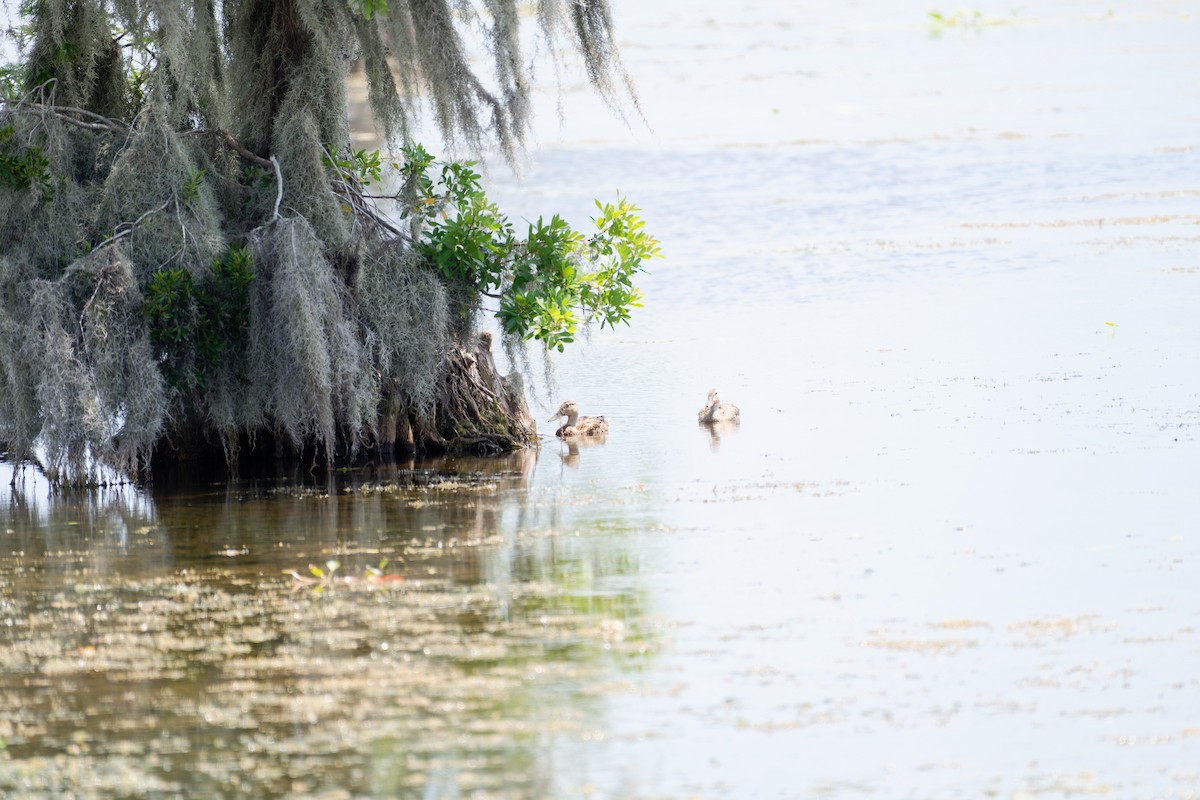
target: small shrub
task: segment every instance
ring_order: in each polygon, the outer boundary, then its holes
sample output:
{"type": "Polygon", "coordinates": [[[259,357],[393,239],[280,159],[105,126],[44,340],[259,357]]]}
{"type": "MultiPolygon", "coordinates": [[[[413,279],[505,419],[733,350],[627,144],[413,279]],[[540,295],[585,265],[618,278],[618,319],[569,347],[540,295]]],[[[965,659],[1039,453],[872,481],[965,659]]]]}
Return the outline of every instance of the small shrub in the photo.
{"type": "Polygon", "coordinates": [[[31,146],[22,149],[17,145],[15,126],[10,124],[0,128],[0,182],[12,190],[24,190],[36,185],[46,189],[50,187],[49,161],[39,147],[31,146]]]}
{"type": "Polygon", "coordinates": [[[180,391],[205,387],[208,379],[219,366],[226,349],[244,342],[249,317],[248,290],[254,276],[251,257],[247,249],[234,245],[221,258],[215,261],[199,283],[194,282],[188,270],[181,266],[157,270],[147,283],[143,305],[151,342],[159,356],[164,378],[169,386],[180,391]]]}

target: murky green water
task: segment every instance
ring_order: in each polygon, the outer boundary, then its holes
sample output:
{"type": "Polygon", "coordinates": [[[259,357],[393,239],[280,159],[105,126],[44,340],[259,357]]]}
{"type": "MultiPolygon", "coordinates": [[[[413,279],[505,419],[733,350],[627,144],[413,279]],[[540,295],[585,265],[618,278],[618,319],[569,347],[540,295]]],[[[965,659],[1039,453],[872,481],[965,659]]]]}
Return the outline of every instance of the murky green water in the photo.
{"type": "Polygon", "coordinates": [[[981,4],[939,26],[920,3],[663,3],[617,4],[626,53],[652,130],[623,128],[567,79],[565,126],[557,127],[551,84],[524,184],[494,168],[495,198],[519,217],[562,212],[579,224],[617,189],[638,201],[668,255],[645,281],[649,301],[631,329],[602,334],[557,362],[555,388],[535,380],[534,408],[543,420],[566,396],[613,421],[607,443],[574,451],[557,441],[502,461],[455,461],[333,476],[285,475],[244,484],[86,494],[48,493],[31,473],[3,501],[0,596],[0,792],[17,797],[759,798],[1200,797],[1200,483],[1200,332],[1195,313],[1200,297],[1200,7],[1186,2],[981,4]],[[712,434],[693,422],[711,385],[744,410],[741,427],[712,434]]]}
{"type": "Polygon", "coordinates": [[[21,796],[355,796],[549,796],[573,786],[573,777],[556,773],[556,752],[575,753],[603,722],[605,686],[652,665],[662,639],[640,571],[647,552],[626,540],[631,521],[592,509],[568,516],[581,530],[563,531],[565,501],[556,492],[530,489],[536,452],[488,461],[458,461],[346,474],[326,483],[238,485],[161,495],[124,492],[46,498],[9,507],[0,607],[6,646],[0,657],[0,786],[21,796]]]}

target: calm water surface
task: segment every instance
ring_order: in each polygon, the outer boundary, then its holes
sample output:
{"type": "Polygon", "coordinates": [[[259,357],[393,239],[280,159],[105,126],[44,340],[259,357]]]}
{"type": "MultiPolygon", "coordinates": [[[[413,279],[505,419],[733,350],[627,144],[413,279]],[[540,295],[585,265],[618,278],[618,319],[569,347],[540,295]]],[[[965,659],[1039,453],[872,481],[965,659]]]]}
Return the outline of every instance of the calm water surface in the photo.
{"type": "Polygon", "coordinates": [[[579,225],[618,190],[641,205],[666,254],[644,281],[648,302],[629,329],[600,333],[556,361],[552,382],[535,358],[531,402],[543,420],[567,397],[613,420],[607,443],[573,450],[555,440],[503,460],[404,464],[350,473],[83,494],[49,492],[29,470],[0,502],[0,792],[17,797],[806,798],[1200,797],[1200,324],[1200,5],[1181,2],[978,4],[938,24],[921,3],[662,2],[615,5],[625,53],[647,120],[623,126],[564,72],[561,126],[551,76],[523,183],[493,166],[494,197],[517,218],[560,212],[579,225]],[[739,429],[705,432],[693,416],[713,385],[744,411],[739,429]]]}

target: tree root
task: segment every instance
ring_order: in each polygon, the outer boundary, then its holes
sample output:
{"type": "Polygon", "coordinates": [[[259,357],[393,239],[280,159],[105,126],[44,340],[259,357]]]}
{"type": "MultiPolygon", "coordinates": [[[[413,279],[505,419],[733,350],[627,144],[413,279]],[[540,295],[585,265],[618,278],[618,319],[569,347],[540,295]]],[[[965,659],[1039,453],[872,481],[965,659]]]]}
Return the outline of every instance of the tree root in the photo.
{"type": "Polygon", "coordinates": [[[499,374],[491,351],[492,335],[485,332],[480,335],[473,350],[459,345],[451,351],[439,382],[434,410],[428,418],[420,419],[413,427],[418,446],[424,444],[426,448],[489,455],[533,445],[537,442],[536,424],[525,401],[523,382],[516,372],[505,377],[499,374]]]}

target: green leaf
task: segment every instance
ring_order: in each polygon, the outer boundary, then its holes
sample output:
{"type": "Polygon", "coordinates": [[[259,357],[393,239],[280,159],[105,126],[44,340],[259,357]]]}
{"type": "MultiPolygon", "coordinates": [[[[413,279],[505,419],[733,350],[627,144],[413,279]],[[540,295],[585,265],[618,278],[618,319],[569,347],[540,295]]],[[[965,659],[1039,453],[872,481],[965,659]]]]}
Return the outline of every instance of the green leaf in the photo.
{"type": "Polygon", "coordinates": [[[371,20],[375,16],[385,16],[388,11],[388,7],[387,0],[353,0],[358,10],[367,20],[371,20]]]}

